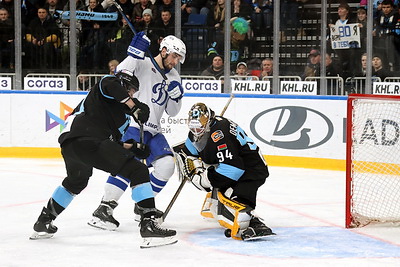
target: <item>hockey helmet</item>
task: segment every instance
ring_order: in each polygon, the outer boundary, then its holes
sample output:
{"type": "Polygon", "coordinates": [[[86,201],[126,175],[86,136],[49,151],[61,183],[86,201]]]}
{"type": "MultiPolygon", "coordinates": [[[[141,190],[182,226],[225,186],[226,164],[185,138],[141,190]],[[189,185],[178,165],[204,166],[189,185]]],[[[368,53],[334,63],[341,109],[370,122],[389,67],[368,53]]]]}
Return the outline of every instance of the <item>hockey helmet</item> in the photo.
{"type": "Polygon", "coordinates": [[[122,69],[116,73],[116,77],[120,79],[121,83],[121,85],[125,87],[127,91],[128,91],[133,88],[135,91],[139,91],[139,82],[137,78],[131,71],[124,69],[122,69]]]}
{"type": "Polygon", "coordinates": [[[186,46],[182,40],[172,35],[167,35],[169,36],[164,37],[161,42],[160,45],[160,51],[165,47],[168,54],[172,53],[176,53],[182,57],[180,60],[180,63],[183,64],[185,60],[186,50],[186,46]]]}
{"type": "Polygon", "coordinates": [[[195,103],[191,108],[189,112],[188,122],[188,126],[193,135],[198,138],[202,136],[204,133],[209,131],[210,129],[210,125],[213,120],[215,116],[215,115],[214,111],[213,111],[203,103],[195,103]]]}

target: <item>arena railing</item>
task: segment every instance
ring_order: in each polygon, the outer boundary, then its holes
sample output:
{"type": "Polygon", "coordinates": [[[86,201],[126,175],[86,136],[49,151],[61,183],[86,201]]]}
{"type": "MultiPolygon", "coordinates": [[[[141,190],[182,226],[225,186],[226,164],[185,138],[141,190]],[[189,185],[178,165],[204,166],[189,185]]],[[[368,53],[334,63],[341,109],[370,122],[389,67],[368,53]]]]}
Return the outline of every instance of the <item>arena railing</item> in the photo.
{"type": "MultiPolygon", "coordinates": [[[[338,76],[327,76],[325,78],[327,82],[327,95],[346,95],[346,93],[344,89],[344,81],[342,77],[338,76]]],[[[322,77],[318,77],[307,77],[306,76],[305,81],[316,81],[320,84],[322,77]]]]}
{"type": "MultiPolygon", "coordinates": [[[[352,93],[353,95],[354,93],[361,94],[371,94],[372,90],[370,87],[369,90],[366,90],[366,77],[349,77],[345,80],[345,84],[346,88],[348,94],[352,93]]],[[[381,79],[378,77],[371,77],[371,79],[372,83],[377,82],[381,82],[381,79]]]]}

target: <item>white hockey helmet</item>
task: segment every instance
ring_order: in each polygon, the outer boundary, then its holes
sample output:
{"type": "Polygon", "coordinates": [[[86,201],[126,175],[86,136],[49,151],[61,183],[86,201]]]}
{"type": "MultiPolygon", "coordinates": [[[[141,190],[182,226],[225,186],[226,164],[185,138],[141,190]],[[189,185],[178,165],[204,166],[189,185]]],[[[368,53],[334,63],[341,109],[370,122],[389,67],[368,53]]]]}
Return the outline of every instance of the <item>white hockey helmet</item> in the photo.
{"type": "Polygon", "coordinates": [[[210,125],[212,121],[213,121],[215,117],[215,113],[208,107],[203,103],[195,103],[191,108],[188,115],[189,115],[188,120],[188,126],[193,135],[198,138],[200,137],[206,132],[210,130],[210,125]]]}
{"type": "Polygon", "coordinates": [[[186,46],[182,40],[172,35],[167,35],[169,36],[164,37],[161,42],[160,45],[160,51],[165,47],[167,51],[168,54],[175,52],[176,53],[182,57],[179,62],[183,64],[185,60],[186,50],[186,46]]]}

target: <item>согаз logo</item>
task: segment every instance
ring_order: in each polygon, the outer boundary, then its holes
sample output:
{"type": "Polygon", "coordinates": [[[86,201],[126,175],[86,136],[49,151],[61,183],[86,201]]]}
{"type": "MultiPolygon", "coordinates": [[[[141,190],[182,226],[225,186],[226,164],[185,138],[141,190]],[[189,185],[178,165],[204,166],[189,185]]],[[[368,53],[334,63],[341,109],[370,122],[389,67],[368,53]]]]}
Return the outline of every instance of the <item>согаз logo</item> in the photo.
{"type": "Polygon", "coordinates": [[[333,133],[333,125],[329,118],[320,112],[306,107],[290,106],[284,106],[282,107],[276,107],[262,112],[256,115],[252,120],[250,124],[250,129],[253,135],[260,140],[265,143],[272,146],[285,149],[310,149],[322,145],[330,139],[333,133]],[[263,137],[258,133],[263,132],[263,137]]]}

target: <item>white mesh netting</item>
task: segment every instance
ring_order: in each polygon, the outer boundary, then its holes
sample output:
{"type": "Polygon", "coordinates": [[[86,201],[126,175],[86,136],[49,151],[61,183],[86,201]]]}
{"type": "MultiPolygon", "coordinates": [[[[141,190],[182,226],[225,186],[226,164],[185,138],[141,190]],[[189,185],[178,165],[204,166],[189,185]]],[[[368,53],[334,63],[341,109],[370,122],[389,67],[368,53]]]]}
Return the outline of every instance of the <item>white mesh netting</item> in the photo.
{"type": "Polygon", "coordinates": [[[400,123],[400,101],[358,99],[353,101],[352,124],[352,165],[351,214],[353,219],[352,226],[361,226],[373,222],[396,222],[400,221],[400,123]]]}

